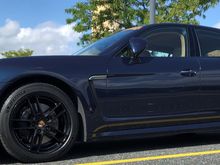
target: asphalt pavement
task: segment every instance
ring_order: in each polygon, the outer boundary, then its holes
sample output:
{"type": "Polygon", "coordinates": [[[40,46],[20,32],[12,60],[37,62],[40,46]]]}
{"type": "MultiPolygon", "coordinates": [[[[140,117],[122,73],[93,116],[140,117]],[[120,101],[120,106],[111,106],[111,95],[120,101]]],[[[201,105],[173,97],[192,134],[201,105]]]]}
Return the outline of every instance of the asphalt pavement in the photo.
{"type": "MultiPolygon", "coordinates": [[[[166,164],[175,165],[220,165],[220,134],[205,134],[201,135],[189,134],[187,135],[182,135],[165,137],[142,139],[121,141],[92,143],[82,144],[76,144],[66,156],[64,156],[62,160],[55,161],[53,162],[41,163],[41,165],[72,165],[76,164],[87,165],[110,164],[117,164],[115,163],[132,165],[133,164],[150,164],[162,165],[166,164]]],[[[2,147],[0,150],[0,164],[21,164],[16,160],[14,159],[5,152],[2,147]]]]}

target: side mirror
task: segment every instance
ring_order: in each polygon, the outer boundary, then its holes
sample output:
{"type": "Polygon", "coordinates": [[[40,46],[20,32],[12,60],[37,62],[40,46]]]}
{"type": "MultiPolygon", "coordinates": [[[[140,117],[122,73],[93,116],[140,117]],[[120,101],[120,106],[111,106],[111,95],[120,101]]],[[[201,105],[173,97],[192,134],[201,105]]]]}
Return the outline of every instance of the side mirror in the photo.
{"type": "Polygon", "coordinates": [[[141,38],[131,38],[129,41],[130,52],[131,52],[133,58],[137,58],[145,49],[147,45],[147,44],[146,40],[145,40],[141,38]]]}

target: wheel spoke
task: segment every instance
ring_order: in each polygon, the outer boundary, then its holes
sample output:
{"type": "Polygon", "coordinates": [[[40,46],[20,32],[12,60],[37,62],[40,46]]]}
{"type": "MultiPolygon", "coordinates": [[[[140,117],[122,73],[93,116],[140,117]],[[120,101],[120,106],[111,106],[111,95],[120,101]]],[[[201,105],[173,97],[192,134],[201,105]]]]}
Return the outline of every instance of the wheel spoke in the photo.
{"type": "Polygon", "coordinates": [[[31,139],[30,148],[30,150],[33,150],[34,145],[36,145],[37,139],[37,130],[35,129],[34,133],[31,139]]]}
{"type": "Polygon", "coordinates": [[[54,128],[53,126],[49,126],[53,132],[54,131],[56,133],[58,133],[65,137],[68,135],[58,129],[54,128]]]}
{"type": "Polygon", "coordinates": [[[42,113],[46,116],[47,115],[48,117],[47,113],[49,113],[51,109],[50,107],[48,108],[42,113]]]}
{"type": "Polygon", "coordinates": [[[58,113],[55,117],[56,119],[57,117],[57,119],[65,113],[66,113],[66,109],[64,109],[58,113]]]}
{"type": "MultiPolygon", "coordinates": [[[[63,104],[59,103],[54,107],[54,108],[49,111],[49,107],[48,110],[49,112],[47,116],[49,116],[54,113],[56,113],[56,110],[63,104]]],[[[47,110],[46,109],[46,111],[47,111],[47,110]]]]}
{"type": "Polygon", "coordinates": [[[27,100],[29,107],[33,113],[34,117],[37,113],[37,111],[34,105],[34,103],[33,105],[28,97],[27,100]]]}
{"type": "Polygon", "coordinates": [[[33,120],[27,119],[11,119],[11,121],[16,122],[33,122],[33,120]]]}
{"type": "Polygon", "coordinates": [[[39,101],[39,99],[36,95],[35,100],[36,100],[37,112],[41,114],[42,115],[43,115],[43,111],[42,111],[39,101]]]}
{"type": "Polygon", "coordinates": [[[47,131],[46,130],[45,134],[48,138],[56,140],[59,144],[60,143],[63,142],[54,135],[47,131]]]}
{"type": "Polygon", "coordinates": [[[17,127],[12,129],[16,130],[31,130],[36,128],[34,127],[17,127]]]}
{"type": "Polygon", "coordinates": [[[37,146],[37,152],[39,152],[40,151],[41,145],[42,144],[44,135],[42,134],[40,135],[39,136],[37,146]]]}

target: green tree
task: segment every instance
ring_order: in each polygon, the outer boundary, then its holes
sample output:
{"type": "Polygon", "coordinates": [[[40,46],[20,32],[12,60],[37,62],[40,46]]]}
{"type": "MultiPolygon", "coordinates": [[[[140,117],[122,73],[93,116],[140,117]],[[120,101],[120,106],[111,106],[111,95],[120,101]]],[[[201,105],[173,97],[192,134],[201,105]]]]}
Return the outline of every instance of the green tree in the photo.
{"type": "MultiPolygon", "coordinates": [[[[66,20],[67,24],[72,24],[74,31],[83,33],[80,43],[77,43],[84,45],[106,36],[119,30],[149,23],[149,13],[150,7],[149,0],[86,0],[83,2],[78,2],[71,8],[64,10],[72,16],[66,20]],[[109,29],[109,27],[114,25],[117,24],[117,28],[109,29]],[[99,10],[100,6],[104,6],[104,10],[99,10]],[[109,26],[104,26],[107,20],[109,26]]],[[[172,22],[178,23],[199,24],[198,20],[196,18],[199,16],[205,18],[205,13],[210,7],[214,7],[220,0],[156,0],[156,19],[157,23],[172,22]]]]}
{"type": "Polygon", "coordinates": [[[34,51],[29,49],[18,49],[20,50],[15,51],[17,50],[8,51],[0,53],[1,55],[7,58],[20,57],[24,57],[31,56],[32,55],[34,51]]]}

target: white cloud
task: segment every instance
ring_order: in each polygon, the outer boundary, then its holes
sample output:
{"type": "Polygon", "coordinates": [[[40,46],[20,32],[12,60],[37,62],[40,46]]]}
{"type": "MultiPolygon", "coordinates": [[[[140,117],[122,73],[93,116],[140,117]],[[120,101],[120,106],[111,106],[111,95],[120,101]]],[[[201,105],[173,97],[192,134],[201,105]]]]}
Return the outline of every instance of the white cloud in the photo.
{"type": "Polygon", "coordinates": [[[34,50],[34,55],[60,55],[71,54],[76,51],[81,47],[77,46],[77,42],[79,42],[80,33],[77,33],[73,31],[70,25],[56,25],[55,23],[51,22],[45,22],[41,24],[40,24],[33,28],[29,27],[21,27],[19,23],[15,21],[8,19],[2,27],[0,27],[0,52],[2,52],[10,50],[16,50],[22,48],[28,48],[34,50]]]}
{"type": "Polygon", "coordinates": [[[216,24],[213,26],[216,28],[220,28],[220,22],[216,24]]]}

